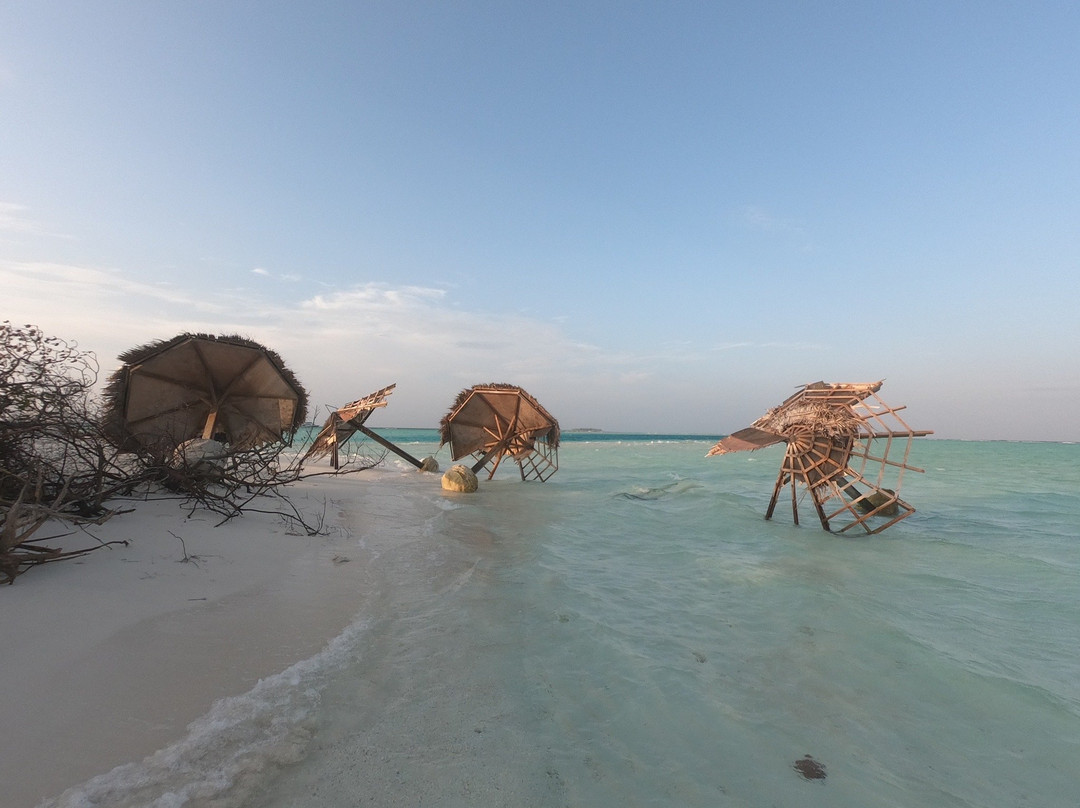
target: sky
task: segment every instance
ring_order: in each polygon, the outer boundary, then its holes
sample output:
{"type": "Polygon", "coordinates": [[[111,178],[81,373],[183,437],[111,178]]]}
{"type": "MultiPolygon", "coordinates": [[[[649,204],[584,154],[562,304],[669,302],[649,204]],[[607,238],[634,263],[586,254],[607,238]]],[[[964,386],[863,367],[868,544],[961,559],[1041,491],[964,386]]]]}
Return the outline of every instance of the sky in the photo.
{"type": "Polygon", "coordinates": [[[885,381],[881,394],[914,428],[957,439],[1080,440],[1080,5],[1072,1],[804,2],[476,2],[212,0],[11,0],[0,5],[0,320],[34,324],[95,354],[105,378],[126,349],[189,331],[248,336],[277,351],[309,390],[315,422],[333,408],[394,382],[398,388],[371,426],[435,426],[462,388],[491,381],[522,385],[568,428],[721,435],[747,425],[805,383],[885,381]]]}

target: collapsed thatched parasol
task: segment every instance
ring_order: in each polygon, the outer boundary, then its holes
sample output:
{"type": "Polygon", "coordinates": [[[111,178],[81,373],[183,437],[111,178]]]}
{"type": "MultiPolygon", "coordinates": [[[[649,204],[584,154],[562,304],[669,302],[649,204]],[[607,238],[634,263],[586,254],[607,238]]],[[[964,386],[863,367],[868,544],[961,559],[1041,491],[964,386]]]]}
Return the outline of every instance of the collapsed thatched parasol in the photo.
{"type": "Polygon", "coordinates": [[[333,468],[338,469],[340,465],[339,453],[341,447],[358,431],[367,436],[412,464],[422,471],[438,470],[434,458],[417,459],[407,452],[368,428],[365,423],[376,409],[387,406],[387,399],[397,385],[392,384],[345,405],[332,412],[316,437],[303,459],[308,460],[318,459],[329,454],[333,468]]]}
{"type": "Polygon", "coordinates": [[[277,353],[252,340],[243,337],[185,333],[168,340],[155,341],[132,349],[118,357],[124,364],[109,377],[104,396],[104,425],[111,438],[123,448],[176,446],[190,439],[221,437],[234,448],[245,449],[284,439],[305,421],[308,394],[277,353]]]}
{"type": "Polygon", "coordinates": [[[708,452],[707,457],[739,451],[750,451],[792,439],[807,432],[830,437],[852,437],[857,434],[862,421],[851,408],[881,388],[882,381],[874,383],[846,384],[829,384],[821,382],[806,385],[779,405],[769,410],[749,427],[738,431],[722,439],[708,452]]]}
{"type": "Polygon", "coordinates": [[[834,518],[842,531],[857,525],[874,534],[915,512],[898,494],[904,470],[923,471],[907,464],[912,438],[933,433],[913,430],[896,414],[904,407],[891,408],[877,396],[883,382],[831,384],[819,381],[805,386],[746,428],[722,438],[706,456],[759,449],[786,441],[787,448],[766,517],[771,518],[781,488],[791,484],[793,517],[798,524],[796,487],[801,486],[809,492],[823,529],[830,530],[834,518]],[[890,522],[871,525],[867,519],[878,516],[890,517],[890,522]],[[889,451],[904,447],[902,459],[888,459],[889,451]],[[877,441],[881,448],[870,448],[877,441]]]}
{"type": "Polygon", "coordinates": [[[557,450],[560,438],[560,430],[557,420],[532,396],[518,386],[507,384],[487,384],[474,386],[460,392],[449,412],[440,422],[441,443],[450,445],[452,459],[456,460],[471,455],[478,458],[472,469],[476,473],[490,461],[494,461],[488,479],[493,476],[503,457],[509,455],[518,463],[522,479],[534,478],[544,481],[558,469],[557,450]]]}

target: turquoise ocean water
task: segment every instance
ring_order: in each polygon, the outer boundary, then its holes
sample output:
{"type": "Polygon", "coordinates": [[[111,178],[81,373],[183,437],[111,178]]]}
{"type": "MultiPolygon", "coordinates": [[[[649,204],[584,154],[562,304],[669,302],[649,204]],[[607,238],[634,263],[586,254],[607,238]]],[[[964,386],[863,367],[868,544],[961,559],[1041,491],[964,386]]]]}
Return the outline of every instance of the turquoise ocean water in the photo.
{"type": "MultiPolygon", "coordinates": [[[[705,459],[712,438],[569,434],[559,449],[560,470],[546,483],[522,483],[510,464],[473,495],[447,495],[434,475],[419,475],[392,457],[358,484],[351,531],[365,552],[367,600],[355,623],[322,653],[215,707],[171,753],[176,761],[198,746],[184,773],[157,786],[156,805],[321,806],[737,806],[1072,807],[1080,790],[1080,445],[917,440],[910,461],[927,472],[906,476],[903,494],[918,512],[878,536],[822,532],[806,505],[800,527],[781,506],[772,522],[763,519],[783,448],[705,459]],[[809,754],[825,768],[826,778],[807,780],[792,765],[809,754]]],[[[381,430],[419,458],[436,450],[435,431],[381,430]]],[[[113,774],[109,798],[122,805],[125,784],[146,777],[139,763],[113,774]]],[[[96,805],[90,788],[71,804],[96,805]]],[[[151,804],[144,790],[130,804],[151,804]]]]}

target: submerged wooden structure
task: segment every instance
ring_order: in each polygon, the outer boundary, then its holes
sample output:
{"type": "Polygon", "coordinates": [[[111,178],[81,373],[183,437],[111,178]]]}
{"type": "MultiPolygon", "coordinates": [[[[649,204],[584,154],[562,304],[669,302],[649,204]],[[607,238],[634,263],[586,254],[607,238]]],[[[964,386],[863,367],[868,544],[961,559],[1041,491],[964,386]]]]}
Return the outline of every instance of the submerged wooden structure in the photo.
{"type": "Polygon", "coordinates": [[[218,439],[236,449],[247,449],[284,439],[303,423],[307,406],[307,392],[277,353],[254,341],[241,337],[186,333],[168,340],[156,341],[127,351],[119,357],[123,365],[109,377],[104,396],[105,430],[119,446],[127,448],[170,448],[195,438],[218,439]]]}
{"type": "Polygon", "coordinates": [[[753,450],[784,442],[787,448],[765,518],[771,519],[783,487],[790,486],[793,520],[798,525],[799,490],[808,493],[823,530],[841,532],[857,527],[868,533],[878,533],[915,512],[914,508],[898,496],[905,471],[923,472],[908,463],[913,438],[931,435],[932,431],[911,429],[898,414],[904,407],[890,407],[877,394],[883,382],[830,384],[820,381],[807,385],[746,428],[721,439],[706,456],[753,450]]]}
{"type": "Polygon", "coordinates": [[[317,459],[330,454],[332,468],[336,469],[340,467],[340,448],[354,435],[359,432],[365,435],[420,469],[424,468],[423,461],[419,460],[368,428],[365,423],[375,410],[387,406],[387,398],[396,387],[395,383],[345,405],[332,412],[313,442],[303,459],[317,459]]]}
{"type": "Polygon", "coordinates": [[[522,480],[534,479],[544,481],[557,471],[560,430],[557,420],[534,398],[518,386],[507,384],[489,384],[475,386],[462,391],[440,424],[441,443],[450,445],[452,460],[457,460],[469,456],[477,458],[471,469],[476,474],[490,462],[489,480],[493,477],[504,457],[509,456],[518,464],[522,480]]]}

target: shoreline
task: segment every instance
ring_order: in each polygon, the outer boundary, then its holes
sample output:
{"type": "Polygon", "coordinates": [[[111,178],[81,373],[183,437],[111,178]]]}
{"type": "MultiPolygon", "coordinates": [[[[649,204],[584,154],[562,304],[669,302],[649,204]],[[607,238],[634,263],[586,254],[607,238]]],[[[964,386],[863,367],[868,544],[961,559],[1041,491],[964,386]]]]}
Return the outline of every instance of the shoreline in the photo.
{"type": "MultiPolygon", "coordinates": [[[[103,541],[126,539],[129,545],[102,548],[83,557],[34,567],[0,592],[0,604],[7,618],[0,624],[6,686],[0,697],[0,709],[6,717],[0,776],[8,805],[33,807],[120,765],[138,761],[183,738],[190,724],[206,714],[218,700],[250,691],[259,682],[319,653],[359,617],[370,593],[364,583],[369,551],[349,525],[357,511],[344,502],[388,471],[365,472],[339,477],[322,477],[290,484],[289,497],[302,511],[326,511],[325,536],[291,535],[281,518],[254,512],[215,528],[218,516],[199,512],[193,516],[176,500],[137,501],[134,513],[118,515],[90,533],[103,541]]],[[[72,534],[54,542],[68,550],[95,541],[72,534]]]]}

